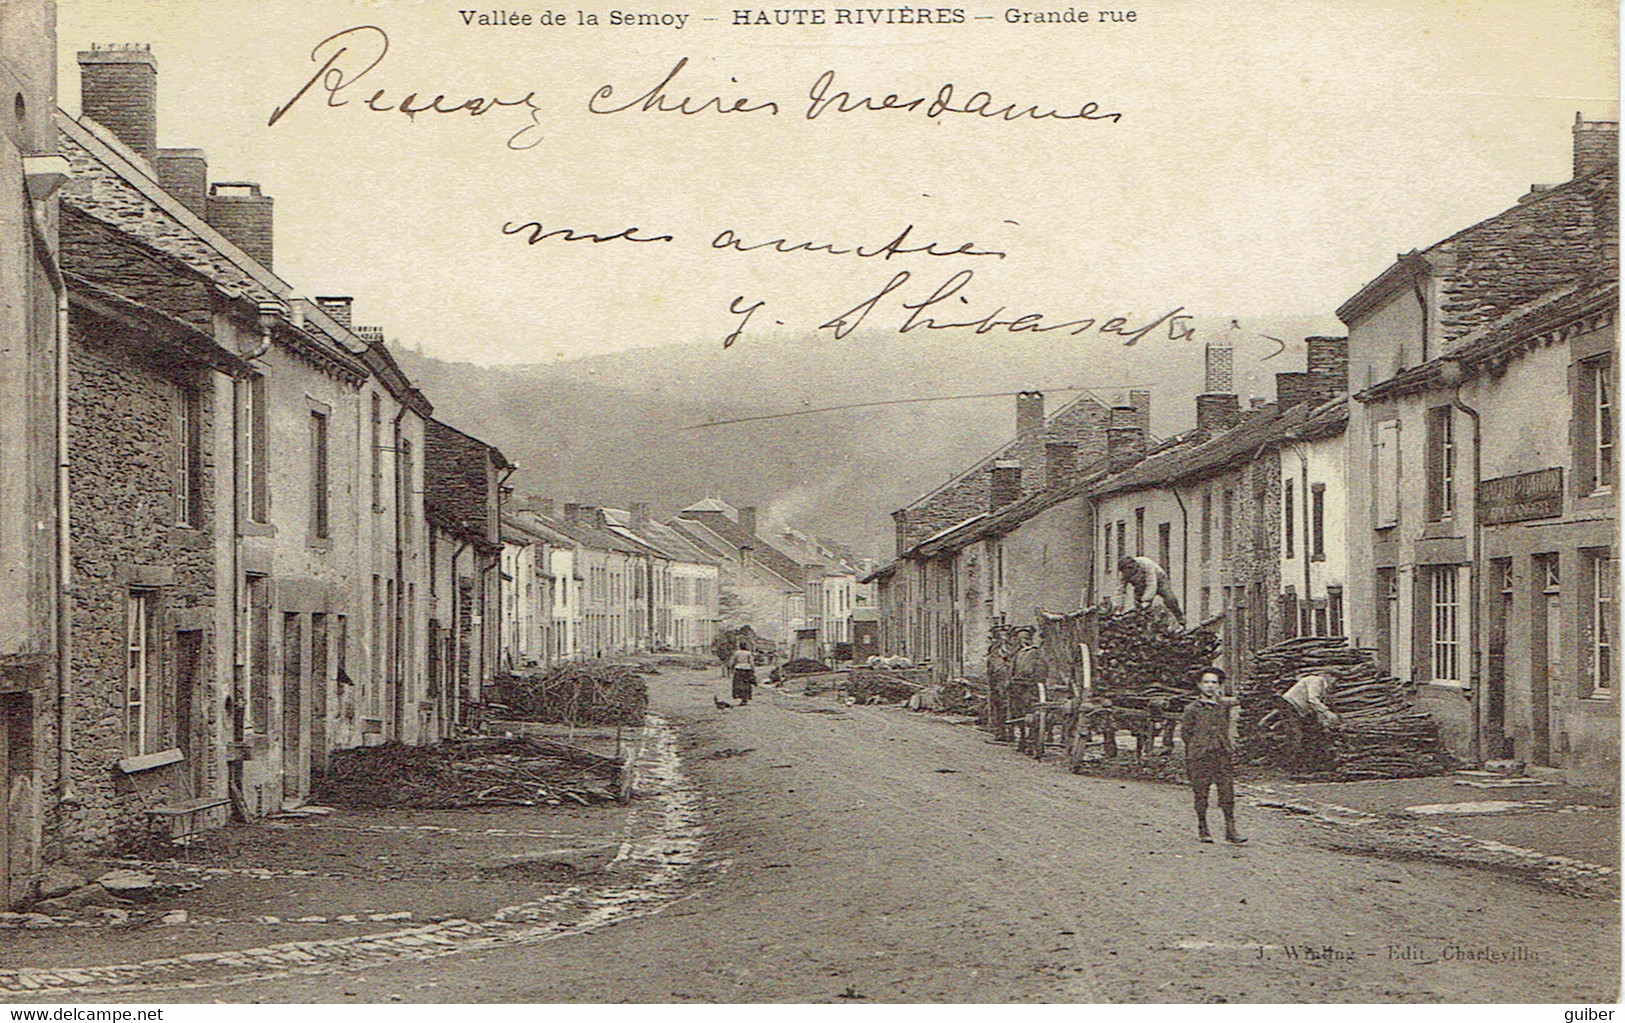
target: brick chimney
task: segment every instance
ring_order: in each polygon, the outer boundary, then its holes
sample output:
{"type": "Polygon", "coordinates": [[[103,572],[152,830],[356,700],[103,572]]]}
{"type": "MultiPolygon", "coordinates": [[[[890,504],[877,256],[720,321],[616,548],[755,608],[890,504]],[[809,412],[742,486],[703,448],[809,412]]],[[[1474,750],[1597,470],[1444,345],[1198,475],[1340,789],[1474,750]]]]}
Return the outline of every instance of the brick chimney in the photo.
{"type": "Polygon", "coordinates": [[[564,515],[564,522],[568,524],[574,524],[578,522],[581,517],[582,506],[576,503],[572,503],[566,502],[563,507],[564,515]]]}
{"type": "Polygon", "coordinates": [[[105,49],[97,48],[76,53],[81,70],[81,112],[112,132],[126,147],[138,154],[156,171],[158,160],[156,121],[156,61],[148,45],[133,44],[105,49]]]}
{"type": "Polygon", "coordinates": [[[317,296],[314,301],[328,316],[347,329],[352,329],[352,310],[353,298],[349,296],[317,296]]]}
{"type": "Polygon", "coordinates": [[[1578,111],[1573,128],[1573,177],[1577,179],[1609,166],[1618,166],[1618,121],[1585,121],[1578,111]]]}
{"type": "Polygon", "coordinates": [[[1021,498],[1022,462],[1002,459],[995,462],[990,472],[989,511],[995,511],[1021,498]]]}
{"type": "Polygon", "coordinates": [[[906,509],[898,509],[891,514],[894,521],[894,556],[899,557],[908,549],[908,522],[906,509]]]}
{"type": "Polygon", "coordinates": [[[1317,404],[1316,375],[1305,372],[1285,372],[1276,374],[1276,403],[1278,408],[1284,410],[1303,403],[1317,404]]]}
{"type": "Polygon", "coordinates": [[[1230,393],[1234,390],[1233,375],[1234,356],[1233,337],[1239,333],[1239,324],[1233,320],[1230,330],[1209,340],[1205,350],[1205,370],[1204,393],[1217,394],[1230,393]]]}
{"type": "Polygon", "coordinates": [[[643,502],[635,502],[630,505],[631,526],[636,530],[647,527],[650,521],[648,504],[643,502]]]}
{"type": "Polygon", "coordinates": [[[540,498],[535,500],[535,510],[539,516],[545,519],[553,519],[555,511],[555,503],[553,498],[540,498]]]}
{"type": "Polygon", "coordinates": [[[1197,430],[1213,435],[1229,430],[1240,422],[1241,416],[1239,397],[1232,393],[1212,393],[1197,395],[1196,400],[1197,430]]]}
{"type": "Polygon", "coordinates": [[[1348,389],[1349,359],[1348,337],[1311,336],[1305,338],[1307,371],[1317,376],[1325,400],[1346,393],[1348,389]]]}
{"type": "Polygon", "coordinates": [[[1065,486],[1079,478],[1079,473],[1076,442],[1047,442],[1045,446],[1046,460],[1045,485],[1047,489],[1058,489],[1065,486]]]}
{"type": "Polygon", "coordinates": [[[210,188],[206,206],[206,221],[235,245],[268,269],[272,268],[273,234],[273,199],[262,194],[259,184],[250,182],[216,182],[210,188]]]}
{"type": "Polygon", "coordinates": [[[752,536],[757,534],[757,509],[754,505],[737,508],[737,521],[740,527],[752,536]]]}
{"type": "Polygon", "coordinates": [[[176,198],[201,219],[207,216],[207,160],[203,150],[194,148],[166,148],[158,150],[157,167],[158,180],[161,187],[176,198]]]}
{"type": "Polygon", "coordinates": [[[1118,471],[1136,462],[1144,456],[1146,445],[1146,434],[1139,424],[1139,410],[1130,405],[1112,407],[1107,432],[1107,455],[1108,467],[1113,471],[1118,471]]]}
{"type": "Polygon", "coordinates": [[[1044,395],[1037,391],[1024,391],[1017,395],[1016,410],[1017,446],[1015,456],[1032,481],[1040,480],[1044,462],[1044,430],[1045,424],[1044,395]]]}
{"type": "Polygon", "coordinates": [[[1136,410],[1136,423],[1148,438],[1151,434],[1151,410],[1152,392],[1145,390],[1130,390],[1127,403],[1136,410]]]}

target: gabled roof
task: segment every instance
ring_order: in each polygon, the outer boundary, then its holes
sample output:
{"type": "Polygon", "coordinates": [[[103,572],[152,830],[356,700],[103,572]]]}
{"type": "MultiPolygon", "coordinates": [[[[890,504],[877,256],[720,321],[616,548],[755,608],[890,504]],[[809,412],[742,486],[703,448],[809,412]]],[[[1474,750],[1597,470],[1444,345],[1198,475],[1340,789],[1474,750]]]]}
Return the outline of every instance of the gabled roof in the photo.
{"type": "Polygon", "coordinates": [[[1354,324],[1398,289],[1408,287],[1419,274],[1441,281],[1438,319],[1443,347],[1546,293],[1581,281],[1617,275],[1617,259],[1610,250],[1617,242],[1618,204],[1617,167],[1610,166],[1537,193],[1495,215],[1466,228],[1422,250],[1404,254],[1336,310],[1340,320],[1354,324]]]}
{"type": "Polygon", "coordinates": [[[565,533],[553,522],[528,509],[521,509],[503,516],[504,524],[513,523],[548,545],[561,548],[575,548],[577,541],[565,533]]]}
{"type": "Polygon", "coordinates": [[[714,509],[691,516],[686,512],[680,513],[679,519],[700,522],[737,550],[748,547],[753,561],[760,562],[776,574],[793,583],[800,584],[803,579],[803,568],[796,561],[758,534],[751,532],[732,519],[714,509]]]}
{"type": "Polygon", "coordinates": [[[678,517],[668,521],[669,525],[702,550],[714,551],[720,560],[734,564],[790,591],[801,592],[802,586],[800,582],[786,577],[755,555],[755,548],[748,562],[742,557],[740,549],[730,537],[722,535],[709,525],[712,519],[703,521],[678,517]]]}
{"type": "Polygon", "coordinates": [[[905,556],[929,557],[958,550],[978,541],[1007,535],[1035,516],[1073,499],[1089,496],[1096,485],[1107,474],[1097,471],[1060,486],[1034,492],[996,510],[976,516],[919,544],[905,556]]]}
{"type": "Polygon", "coordinates": [[[657,521],[649,520],[638,526],[633,530],[643,541],[656,549],[671,560],[684,563],[716,566],[716,559],[702,551],[676,530],[657,521]]]}
{"type": "Polygon", "coordinates": [[[731,518],[737,520],[737,509],[718,499],[712,498],[705,498],[682,510],[682,513],[699,512],[718,512],[731,518]]]}
{"type": "Polygon", "coordinates": [[[1408,369],[1354,396],[1359,402],[1370,402],[1452,386],[1445,382],[1441,371],[1447,362],[1459,363],[1464,379],[1486,372],[1497,372],[1533,348],[1560,341],[1577,332],[1589,332],[1615,320],[1619,303],[1619,284],[1616,280],[1583,284],[1558,289],[1525,304],[1467,336],[1445,354],[1408,369]]]}

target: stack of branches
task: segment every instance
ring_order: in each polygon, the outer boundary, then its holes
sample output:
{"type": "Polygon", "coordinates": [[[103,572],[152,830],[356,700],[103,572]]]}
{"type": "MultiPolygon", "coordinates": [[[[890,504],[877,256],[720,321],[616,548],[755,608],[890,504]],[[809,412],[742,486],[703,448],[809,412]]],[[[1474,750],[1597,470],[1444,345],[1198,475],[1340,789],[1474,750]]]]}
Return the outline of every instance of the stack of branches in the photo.
{"type": "Polygon", "coordinates": [[[1342,779],[1414,777],[1443,773],[1453,766],[1440,738],[1436,721],[1416,709],[1405,684],[1378,670],[1372,651],[1350,648],[1342,638],[1301,637],[1255,653],[1252,668],[1238,688],[1248,758],[1256,762],[1287,763],[1291,756],[1278,729],[1269,729],[1271,713],[1279,713],[1275,698],[1291,687],[1299,676],[1313,671],[1335,679],[1328,707],[1343,720],[1329,743],[1336,762],[1324,766],[1342,779]]]}
{"type": "Polygon", "coordinates": [[[1200,629],[1187,631],[1169,625],[1170,619],[1161,610],[1141,609],[1101,617],[1098,628],[1098,646],[1094,658],[1094,688],[1098,696],[1109,698],[1114,705],[1142,708],[1161,698],[1172,713],[1178,713],[1196,694],[1195,675],[1200,669],[1211,665],[1221,643],[1217,634],[1200,629]]]}
{"type": "Polygon", "coordinates": [[[483,737],[448,741],[430,746],[411,746],[395,742],[332,752],[329,770],[317,780],[314,797],[322,802],[339,806],[444,809],[494,805],[560,805],[568,801],[582,805],[615,801],[623,762],[566,744],[537,737],[503,738],[483,737]]]}
{"type": "Polygon", "coordinates": [[[833,671],[831,666],[816,660],[807,658],[798,658],[789,661],[773,669],[770,676],[775,683],[787,678],[833,671]]]}
{"type": "Polygon", "coordinates": [[[636,666],[585,661],[570,663],[535,674],[499,677],[495,682],[495,701],[504,705],[511,719],[553,723],[611,725],[642,725],[648,701],[647,685],[636,666]]]}
{"type": "Polygon", "coordinates": [[[883,669],[853,669],[850,678],[842,688],[859,703],[903,703],[908,701],[911,697],[927,688],[925,684],[909,680],[898,673],[888,672],[883,669]]]}

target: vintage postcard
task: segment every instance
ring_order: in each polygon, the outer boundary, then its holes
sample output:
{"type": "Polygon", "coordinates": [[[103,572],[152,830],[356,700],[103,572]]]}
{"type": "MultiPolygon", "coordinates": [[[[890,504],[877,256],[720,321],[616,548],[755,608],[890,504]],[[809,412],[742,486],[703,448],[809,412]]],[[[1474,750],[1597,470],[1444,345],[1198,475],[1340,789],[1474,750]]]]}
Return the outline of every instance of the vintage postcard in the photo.
{"type": "Polygon", "coordinates": [[[0,993],[22,1003],[1554,1003],[1569,1022],[1610,1019],[1620,988],[1618,6],[1601,0],[1138,0],[1117,4],[766,7],[659,1],[0,0],[0,206],[0,711],[0,993]]]}

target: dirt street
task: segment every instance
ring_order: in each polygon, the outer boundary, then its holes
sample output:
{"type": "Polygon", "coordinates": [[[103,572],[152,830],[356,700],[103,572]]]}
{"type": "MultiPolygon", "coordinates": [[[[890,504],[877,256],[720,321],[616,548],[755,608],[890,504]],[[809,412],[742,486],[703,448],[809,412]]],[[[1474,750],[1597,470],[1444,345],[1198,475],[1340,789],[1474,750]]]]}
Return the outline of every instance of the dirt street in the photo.
{"type": "Polygon", "coordinates": [[[1310,823],[1244,807],[1245,847],[1197,844],[1185,789],[1075,777],[989,744],[976,729],[892,707],[855,707],[763,689],[749,707],[718,710],[711,699],[724,685],[716,676],[669,673],[652,680],[653,708],[676,728],[686,769],[703,792],[703,857],[721,873],[659,912],[539,945],[458,954],[343,974],[261,981],[236,987],[227,997],[274,1000],[599,1001],[1008,1001],[1612,1001],[1619,996],[1619,906],[1615,900],[1567,898],[1494,873],[1448,865],[1363,858],[1320,848],[1310,823]]]}

